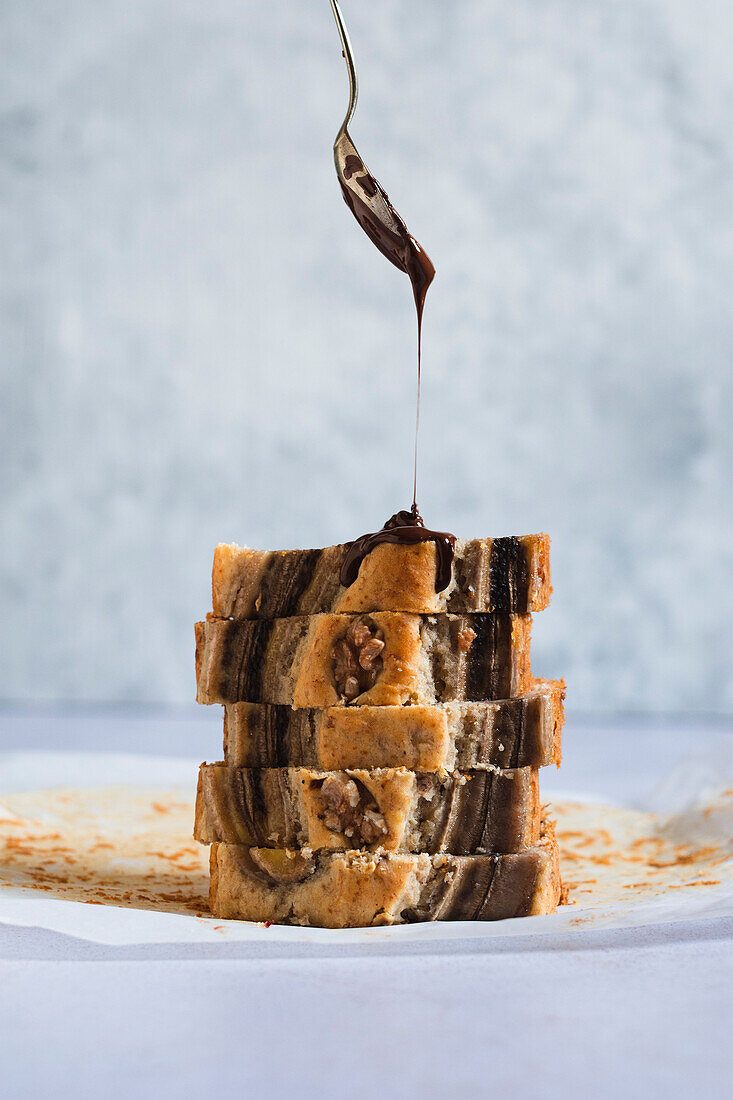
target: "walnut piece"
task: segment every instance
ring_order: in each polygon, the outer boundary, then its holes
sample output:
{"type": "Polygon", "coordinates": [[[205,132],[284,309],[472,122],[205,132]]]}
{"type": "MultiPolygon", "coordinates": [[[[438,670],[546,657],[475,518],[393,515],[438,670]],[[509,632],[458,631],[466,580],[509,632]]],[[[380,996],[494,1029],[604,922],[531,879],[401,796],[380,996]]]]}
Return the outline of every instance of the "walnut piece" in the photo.
{"type": "Polygon", "coordinates": [[[362,647],[359,653],[359,663],[362,669],[369,671],[374,667],[376,661],[384,647],[385,642],[378,638],[374,637],[367,641],[362,647]]]}
{"type": "Polygon", "coordinates": [[[370,845],[375,843],[388,832],[384,817],[382,814],[374,810],[367,808],[364,812],[363,817],[360,823],[360,830],[363,842],[370,845]]]}
{"type": "Polygon", "coordinates": [[[336,691],[348,704],[374,685],[383,667],[382,653],[385,645],[383,631],[375,626],[367,617],[359,617],[351,622],[344,636],[336,640],[332,650],[333,668],[336,691]]]}
{"type": "Polygon", "coordinates": [[[323,780],[315,780],[311,787],[317,792],[320,805],[319,818],[327,829],[341,833],[356,847],[363,844],[370,845],[375,843],[388,832],[385,819],[372,795],[363,785],[340,773],[336,773],[323,780]]]}
{"type": "Polygon", "coordinates": [[[458,633],[458,647],[461,652],[467,652],[477,635],[473,629],[469,627],[465,627],[458,633]]]}

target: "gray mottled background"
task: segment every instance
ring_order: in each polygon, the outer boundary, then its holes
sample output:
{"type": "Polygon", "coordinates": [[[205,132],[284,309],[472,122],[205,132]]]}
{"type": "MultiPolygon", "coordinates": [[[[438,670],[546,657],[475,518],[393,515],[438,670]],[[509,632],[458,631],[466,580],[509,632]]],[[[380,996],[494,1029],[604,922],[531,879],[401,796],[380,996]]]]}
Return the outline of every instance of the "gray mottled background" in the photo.
{"type": "MultiPolygon", "coordinates": [[[[340,199],[330,149],[346,104],[346,77],[327,0],[5,0],[0,7],[0,358],[2,373],[1,698],[24,701],[188,701],[193,697],[192,622],[208,610],[212,547],[223,539],[270,547],[325,544],[355,536],[410,502],[415,320],[407,281],[368,244],[340,199]]],[[[362,96],[353,137],[439,268],[426,313],[420,505],[429,523],[469,536],[549,530],[553,538],[555,598],[552,610],[536,619],[535,668],[544,675],[565,674],[577,710],[731,712],[733,708],[731,447],[733,6],[721,0],[343,0],[360,66],[362,96]]]]}

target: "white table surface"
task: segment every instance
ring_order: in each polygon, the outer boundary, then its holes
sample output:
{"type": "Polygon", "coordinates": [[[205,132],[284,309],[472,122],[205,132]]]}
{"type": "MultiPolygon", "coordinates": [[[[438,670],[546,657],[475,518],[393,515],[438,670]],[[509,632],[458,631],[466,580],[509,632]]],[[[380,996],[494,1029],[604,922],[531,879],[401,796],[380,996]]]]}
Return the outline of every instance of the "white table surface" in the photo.
{"type": "MultiPolygon", "coordinates": [[[[420,945],[379,945],[359,949],[252,944],[103,947],[37,929],[0,925],[0,1095],[5,1098],[88,1097],[394,1097],[729,1097],[733,1075],[730,1035],[733,1022],[733,921],[722,919],[612,931],[442,944],[438,950],[420,945]]],[[[713,746],[729,751],[733,733],[726,723],[569,722],[562,773],[544,772],[543,794],[576,790],[634,802],[667,771],[713,746]]],[[[219,757],[220,721],[213,708],[198,714],[6,712],[0,716],[0,749],[89,749],[219,757]]]]}

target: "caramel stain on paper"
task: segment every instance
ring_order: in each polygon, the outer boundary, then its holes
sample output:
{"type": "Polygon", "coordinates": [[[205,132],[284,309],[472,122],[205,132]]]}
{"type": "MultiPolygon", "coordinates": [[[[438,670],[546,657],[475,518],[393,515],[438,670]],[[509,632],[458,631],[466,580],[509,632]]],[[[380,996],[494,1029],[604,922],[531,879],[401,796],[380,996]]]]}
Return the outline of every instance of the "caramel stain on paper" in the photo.
{"type": "Polygon", "coordinates": [[[204,915],[208,914],[208,852],[192,839],[193,794],[188,802],[178,791],[173,795],[124,787],[111,787],[77,791],[55,790],[0,796],[4,815],[0,820],[0,887],[13,887],[86,903],[204,915]]]}
{"type": "Polygon", "coordinates": [[[639,903],[659,898],[671,891],[688,890],[733,883],[733,797],[726,790],[711,804],[669,818],[634,810],[568,802],[557,803],[552,810],[557,820],[556,832],[560,848],[562,877],[570,897],[582,895],[582,904],[594,907],[631,900],[639,903]],[[718,823],[713,842],[707,837],[700,844],[691,839],[701,835],[701,823],[709,823],[714,816],[718,823]],[[719,868],[725,868],[725,876],[721,875],[719,868]]]}

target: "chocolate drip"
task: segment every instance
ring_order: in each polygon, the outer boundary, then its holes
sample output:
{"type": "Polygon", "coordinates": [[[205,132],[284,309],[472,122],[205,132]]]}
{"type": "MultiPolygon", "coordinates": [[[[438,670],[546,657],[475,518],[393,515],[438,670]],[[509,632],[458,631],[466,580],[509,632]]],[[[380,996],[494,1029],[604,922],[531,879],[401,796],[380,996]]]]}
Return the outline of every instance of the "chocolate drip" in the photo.
{"type": "Polygon", "coordinates": [[[410,545],[422,542],[435,541],[437,553],[437,563],[435,587],[436,593],[443,590],[450,584],[456,537],[448,532],[438,532],[425,528],[424,523],[414,503],[410,511],[402,510],[391,517],[379,531],[364,535],[346,545],[340,573],[341,584],[347,588],[356,580],[362,561],[375,547],[383,543],[410,545]]]}
{"type": "Polygon", "coordinates": [[[344,200],[369,238],[384,256],[410,277],[417,314],[417,360],[418,372],[413,483],[413,508],[416,508],[417,466],[421,379],[421,341],[422,321],[426,294],[435,274],[435,268],[426,252],[409,232],[405,223],[390,201],[387,194],[355,151],[344,159],[343,177],[340,181],[344,200]],[[365,194],[365,200],[356,191],[357,186],[365,194]]]}

